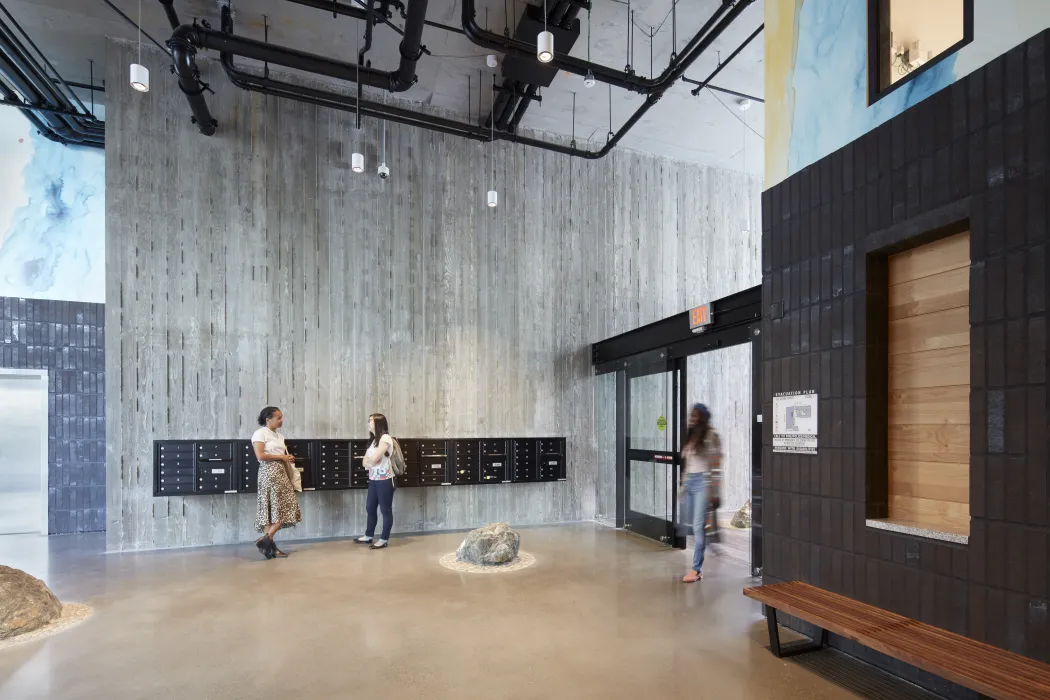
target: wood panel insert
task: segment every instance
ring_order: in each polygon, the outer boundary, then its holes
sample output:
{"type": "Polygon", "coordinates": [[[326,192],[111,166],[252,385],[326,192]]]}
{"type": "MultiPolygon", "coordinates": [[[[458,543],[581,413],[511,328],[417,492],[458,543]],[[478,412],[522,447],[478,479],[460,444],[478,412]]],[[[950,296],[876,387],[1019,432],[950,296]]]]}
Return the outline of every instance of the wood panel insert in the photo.
{"type": "Polygon", "coordinates": [[[888,391],[888,520],[901,525],[962,535],[969,535],[969,395],[970,391],[969,304],[969,232],[965,232],[891,256],[888,265],[888,391]]]}

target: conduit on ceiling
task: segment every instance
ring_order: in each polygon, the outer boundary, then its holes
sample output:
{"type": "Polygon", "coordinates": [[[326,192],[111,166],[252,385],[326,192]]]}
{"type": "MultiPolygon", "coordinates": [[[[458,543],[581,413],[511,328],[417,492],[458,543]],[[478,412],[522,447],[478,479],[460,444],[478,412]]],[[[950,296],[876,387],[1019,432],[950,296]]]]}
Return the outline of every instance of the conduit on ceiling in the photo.
{"type": "Polygon", "coordinates": [[[4,6],[0,3],[0,9],[4,16],[0,18],[0,106],[10,106],[21,110],[42,135],[53,141],[67,145],[80,145],[100,148],[104,147],[104,123],[92,115],[4,6]]]}
{"type": "MultiPolygon", "coordinates": [[[[543,68],[565,69],[584,76],[590,70],[598,80],[647,95],[644,103],[607,141],[602,149],[593,151],[519,135],[512,130],[472,124],[330,91],[305,87],[236,69],[235,55],[354,83],[360,70],[360,83],[394,92],[406,90],[416,82],[415,67],[422,53],[420,41],[425,19],[427,0],[407,0],[404,34],[400,49],[401,61],[397,71],[387,72],[234,35],[232,17],[228,6],[223,6],[221,32],[199,25],[179,25],[172,0],[161,0],[174,33],[169,41],[180,86],[186,96],[201,134],[214,135],[217,125],[202,95],[210,87],[203,83],[194,57],[198,48],[220,51],[223,68],[233,84],[244,89],[345,111],[359,110],[365,115],[482,141],[492,138],[588,159],[605,157],[669,89],[754,0],[724,0],[680,54],[658,78],[643,78],[561,54],[543,68]]],[[[474,0],[464,0],[464,33],[475,43],[496,42],[495,49],[512,55],[527,50],[530,59],[537,63],[533,45],[479,30],[473,18],[474,0]]],[[[556,11],[572,3],[558,3],[556,11]]]]}

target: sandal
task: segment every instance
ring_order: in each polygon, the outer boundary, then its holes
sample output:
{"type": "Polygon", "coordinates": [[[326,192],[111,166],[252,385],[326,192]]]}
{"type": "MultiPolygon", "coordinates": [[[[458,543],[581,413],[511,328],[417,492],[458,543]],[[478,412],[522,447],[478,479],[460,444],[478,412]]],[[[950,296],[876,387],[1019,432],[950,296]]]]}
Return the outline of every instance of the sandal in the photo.
{"type": "Polygon", "coordinates": [[[683,577],[682,582],[687,583],[693,583],[701,581],[703,577],[702,573],[694,571],[691,571],[683,577]]]}

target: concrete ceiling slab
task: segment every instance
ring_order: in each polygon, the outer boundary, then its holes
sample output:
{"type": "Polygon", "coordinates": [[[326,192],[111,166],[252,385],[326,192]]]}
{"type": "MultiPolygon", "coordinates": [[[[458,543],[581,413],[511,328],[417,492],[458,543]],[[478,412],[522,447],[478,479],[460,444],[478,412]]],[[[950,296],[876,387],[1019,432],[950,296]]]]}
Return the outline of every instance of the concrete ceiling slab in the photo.
{"type": "MultiPolygon", "coordinates": [[[[760,175],[762,171],[763,105],[756,103],[747,111],[740,111],[733,96],[705,91],[695,98],[689,93],[693,86],[678,82],[620,143],[626,148],[760,175]]],[[[135,41],[136,31],[102,0],[5,0],[4,4],[66,79],[85,83],[89,81],[90,61],[94,61],[96,82],[104,75],[106,37],[135,41]]],[[[493,71],[484,64],[488,51],[474,45],[463,36],[428,26],[422,38],[432,55],[423,57],[418,64],[419,84],[398,97],[477,118],[480,81],[482,113],[487,115],[493,71]]],[[[236,32],[261,39],[268,25],[270,42],[354,61],[364,23],[283,0],[233,0],[236,32]]],[[[604,143],[610,122],[610,90],[604,83],[587,90],[579,76],[561,72],[527,113],[520,126],[568,136],[604,143]],[[574,128],[573,94],[576,100],[574,128]]],[[[677,0],[677,30],[672,32],[671,0],[632,0],[634,41],[633,70],[644,76],[659,74],[668,63],[674,46],[680,49],[711,15],[722,0],[677,0]]],[[[571,54],[618,68],[626,66],[629,23],[626,0],[595,0],[591,16],[581,12],[581,35],[571,54]]],[[[705,78],[763,22],[763,1],[757,0],[685,74],[696,81],[705,78]]],[[[760,35],[714,81],[717,85],[756,96],[763,95],[763,41],[760,35]]],[[[526,4],[521,0],[478,0],[478,24],[502,33],[507,15],[518,17],[526,4]]],[[[388,27],[378,26],[369,57],[373,66],[387,70],[397,67],[399,37],[388,27]]],[[[218,28],[220,9],[227,0],[180,0],[175,5],[183,22],[205,19],[218,28]]],[[[161,6],[156,0],[141,0],[142,28],[162,44],[171,34],[161,6]]],[[[617,129],[643,101],[641,96],[614,88],[611,92],[613,130],[617,129]]],[[[459,27],[459,0],[429,0],[427,19],[459,27]]],[[[132,19],[138,18],[139,3],[135,0],[109,0],[132,19]]],[[[177,89],[173,76],[155,76],[156,89],[177,89]]],[[[226,84],[215,84],[214,89],[236,89],[226,84]]]]}

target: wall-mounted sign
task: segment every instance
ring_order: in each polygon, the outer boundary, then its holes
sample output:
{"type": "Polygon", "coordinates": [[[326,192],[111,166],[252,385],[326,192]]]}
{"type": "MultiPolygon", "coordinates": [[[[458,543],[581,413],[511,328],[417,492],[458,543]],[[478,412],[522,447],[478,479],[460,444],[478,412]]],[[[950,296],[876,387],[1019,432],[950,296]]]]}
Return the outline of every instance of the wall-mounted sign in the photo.
{"type": "Polygon", "coordinates": [[[817,454],[818,442],[818,394],[814,391],[774,393],[773,404],[773,449],[774,453],[817,454]]]}
{"type": "Polygon", "coordinates": [[[711,304],[709,303],[693,308],[689,312],[690,329],[692,333],[700,333],[704,331],[706,327],[713,323],[713,317],[711,304]]]}

